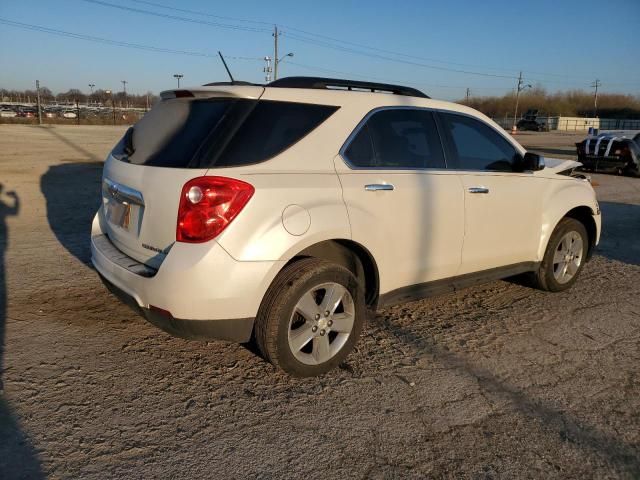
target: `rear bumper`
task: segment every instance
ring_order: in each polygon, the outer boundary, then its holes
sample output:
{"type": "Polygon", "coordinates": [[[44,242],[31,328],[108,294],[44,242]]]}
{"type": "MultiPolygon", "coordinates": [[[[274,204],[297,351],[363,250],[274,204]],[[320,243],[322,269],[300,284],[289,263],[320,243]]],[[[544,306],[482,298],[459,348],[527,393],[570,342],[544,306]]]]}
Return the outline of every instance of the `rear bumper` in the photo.
{"type": "Polygon", "coordinates": [[[254,262],[235,261],[216,241],[199,244],[174,244],[157,271],[148,269],[129,257],[123,258],[123,254],[112,245],[100,227],[100,214],[93,221],[91,240],[92,263],[109,289],[125,303],[129,305],[151,323],[173,335],[185,338],[200,339],[220,339],[245,342],[250,339],[253,323],[262,299],[273,279],[285,262],[278,261],[254,262]]]}
{"type": "Polygon", "coordinates": [[[117,287],[99,273],[101,279],[109,291],[138,314],[157,327],[173,336],[191,340],[209,340],[213,339],[226,340],[242,343],[246,342],[250,339],[253,328],[254,318],[204,320],[178,319],[164,312],[139,306],[133,297],[117,287]]]}

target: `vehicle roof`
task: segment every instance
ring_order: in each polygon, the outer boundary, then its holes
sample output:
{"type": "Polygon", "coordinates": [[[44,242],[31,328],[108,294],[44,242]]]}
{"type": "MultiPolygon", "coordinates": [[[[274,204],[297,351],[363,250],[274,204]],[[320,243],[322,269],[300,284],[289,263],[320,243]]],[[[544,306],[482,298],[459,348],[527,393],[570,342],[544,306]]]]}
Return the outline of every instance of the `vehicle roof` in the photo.
{"type": "Polygon", "coordinates": [[[239,84],[233,85],[228,82],[222,82],[218,84],[185,87],[161,92],[161,98],[174,98],[176,91],[183,91],[190,92],[196,97],[204,98],[209,97],[221,97],[292,101],[304,103],[343,106],[352,105],[370,109],[388,106],[397,106],[418,107],[453,111],[488,118],[476,110],[466,106],[446,101],[432,99],[426,96],[422,97],[392,93],[355,90],[336,89],[271,87],[272,86],[239,84]]]}
{"type": "MultiPolygon", "coordinates": [[[[270,161],[262,163],[250,168],[258,170],[289,171],[300,169],[299,156],[307,154],[307,148],[313,144],[314,157],[331,159],[331,166],[335,155],[359,122],[372,110],[388,107],[425,108],[464,114],[480,119],[491,126],[522,154],[527,151],[502,128],[484,114],[467,106],[446,101],[436,100],[423,96],[369,91],[326,88],[309,88],[256,85],[223,82],[204,86],[186,87],[160,93],[163,100],[191,94],[197,98],[242,98],[336,106],[340,107],[330,118],[307,136],[304,140],[294,145],[270,161]]],[[[313,168],[311,164],[306,164],[305,170],[313,168]]],[[[327,168],[326,164],[318,168],[327,168]]]]}

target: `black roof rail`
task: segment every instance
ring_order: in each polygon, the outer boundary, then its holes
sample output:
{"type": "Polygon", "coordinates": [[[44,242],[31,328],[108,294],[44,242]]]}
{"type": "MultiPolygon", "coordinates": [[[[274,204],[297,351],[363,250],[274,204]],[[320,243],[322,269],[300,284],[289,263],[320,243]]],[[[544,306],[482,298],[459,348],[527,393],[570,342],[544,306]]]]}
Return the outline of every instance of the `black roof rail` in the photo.
{"type": "Polygon", "coordinates": [[[374,92],[386,92],[401,95],[425,98],[431,98],[419,90],[410,87],[388,84],[363,81],[317,77],[295,76],[293,77],[285,77],[266,84],[267,87],[290,88],[330,89],[363,90],[374,92]]]}
{"type": "Polygon", "coordinates": [[[262,85],[249,82],[243,81],[234,80],[233,82],[226,81],[220,82],[214,82],[205,84],[202,86],[262,86],[262,85]]]}

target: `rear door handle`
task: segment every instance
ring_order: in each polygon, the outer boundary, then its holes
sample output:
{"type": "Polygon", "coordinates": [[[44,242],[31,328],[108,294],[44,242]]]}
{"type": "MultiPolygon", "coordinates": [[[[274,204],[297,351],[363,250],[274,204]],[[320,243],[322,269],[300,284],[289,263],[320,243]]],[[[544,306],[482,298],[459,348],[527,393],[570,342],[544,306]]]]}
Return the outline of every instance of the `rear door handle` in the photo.
{"type": "Polygon", "coordinates": [[[365,185],[365,190],[368,191],[377,191],[390,190],[394,190],[394,185],[392,184],[367,184],[369,185],[365,185]]]}
{"type": "Polygon", "coordinates": [[[489,189],[485,187],[480,186],[478,187],[471,187],[468,189],[469,193],[476,194],[487,194],[489,193],[489,189]]]}

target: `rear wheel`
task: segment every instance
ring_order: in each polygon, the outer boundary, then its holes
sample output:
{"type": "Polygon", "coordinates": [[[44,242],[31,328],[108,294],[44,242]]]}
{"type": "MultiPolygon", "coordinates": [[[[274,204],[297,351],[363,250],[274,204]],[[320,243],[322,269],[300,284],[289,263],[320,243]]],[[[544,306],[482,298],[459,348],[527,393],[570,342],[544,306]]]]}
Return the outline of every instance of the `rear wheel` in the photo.
{"type": "Polygon", "coordinates": [[[634,165],[630,164],[628,164],[625,168],[623,172],[624,175],[627,176],[636,177],[640,177],[640,168],[634,165]]]}
{"type": "Polygon", "coordinates": [[[589,244],[587,231],[583,224],[574,218],[564,218],[559,223],[551,236],[542,262],[535,274],[535,282],[538,287],[544,290],[558,292],[570,288],[575,282],[585,262],[589,244]]]}
{"type": "Polygon", "coordinates": [[[258,348],[266,359],[289,374],[296,376],[312,376],[324,373],[340,364],[353,348],[361,332],[365,316],[364,291],[353,274],[344,267],[314,258],[306,258],[287,266],[276,278],[264,298],[256,319],[255,338],[258,348]]]}

